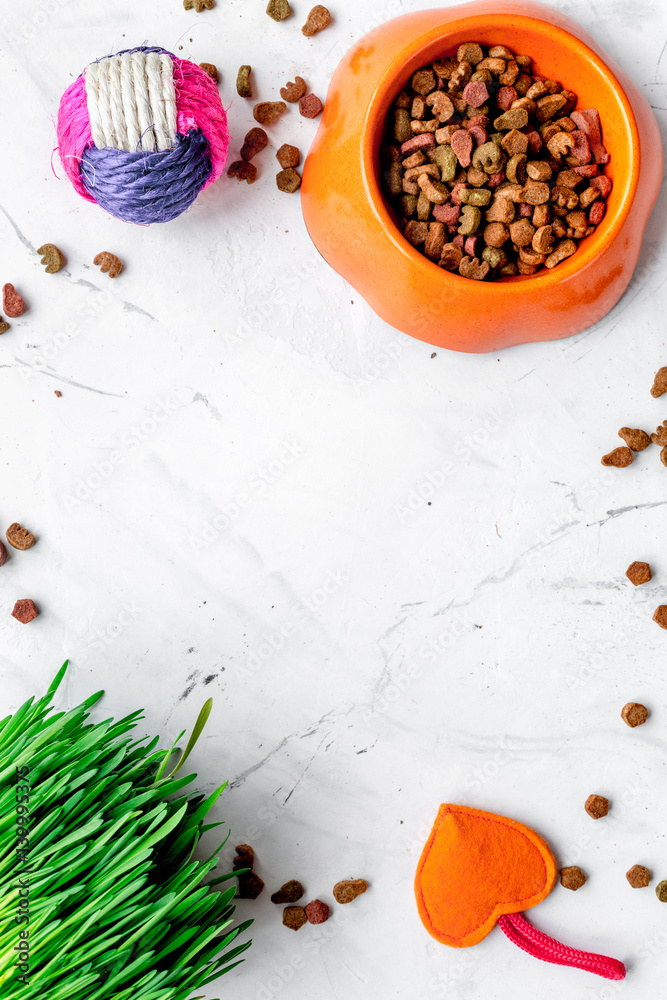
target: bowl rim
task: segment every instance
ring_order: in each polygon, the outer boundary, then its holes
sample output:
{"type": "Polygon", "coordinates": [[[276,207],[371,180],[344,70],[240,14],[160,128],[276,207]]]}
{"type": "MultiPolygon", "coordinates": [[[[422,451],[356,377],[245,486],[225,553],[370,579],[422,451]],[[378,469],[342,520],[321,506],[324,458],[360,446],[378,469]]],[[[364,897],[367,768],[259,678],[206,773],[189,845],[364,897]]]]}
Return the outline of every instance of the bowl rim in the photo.
{"type": "MultiPolygon", "coordinates": [[[[520,29],[522,23],[561,41],[570,48],[578,51],[580,58],[591,62],[613,91],[625,116],[625,125],[629,139],[629,182],[621,194],[621,200],[604,234],[596,232],[580,242],[577,252],[553,269],[544,268],[532,275],[520,275],[473,282],[479,294],[513,295],[518,284],[524,288],[533,287],[541,292],[581,272],[598,258],[621,231],[632,207],[639,179],[640,155],[639,129],[632,106],[623,86],[603,58],[579,37],[551,21],[534,15],[496,12],[493,27],[501,33],[505,24],[520,29]]],[[[473,32],[476,27],[488,27],[488,16],[484,14],[470,14],[422,31],[402,47],[400,59],[394,59],[379,78],[368,103],[362,125],[362,173],[366,196],[376,216],[396,250],[407,257],[411,263],[437,269],[445,283],[471,283],[469,279],[441,268],[411,245],[401,233],[380,184],[379,152],[391,101],[399,91],[399,83],[405,75],[406,64],[441,39],[445,52],[448,37],[463,30],[473,32]]],[[[446,14],[448,10],[435,8],[433,14],[446,14]]]]}

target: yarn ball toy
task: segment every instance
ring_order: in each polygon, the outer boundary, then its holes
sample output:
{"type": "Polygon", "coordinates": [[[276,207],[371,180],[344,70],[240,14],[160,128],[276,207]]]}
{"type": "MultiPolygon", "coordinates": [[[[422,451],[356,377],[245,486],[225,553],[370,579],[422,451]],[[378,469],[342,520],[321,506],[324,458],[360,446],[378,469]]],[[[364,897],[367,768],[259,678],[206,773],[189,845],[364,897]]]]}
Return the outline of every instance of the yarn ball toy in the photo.
{"type": "Polygon", "coordinates": [[[189,208],[199,193],[221,175],[227,158],[229,135],[226,116],[215,82],[203,69],[188,60],[180,59],[160,47],[144,46],[109,55],[89,64],[80,76],[69,86],[61,98],[57,123],[57,147],[65,172],[79,194],[121,220],[142,225],[173,220],[189,208]]]}

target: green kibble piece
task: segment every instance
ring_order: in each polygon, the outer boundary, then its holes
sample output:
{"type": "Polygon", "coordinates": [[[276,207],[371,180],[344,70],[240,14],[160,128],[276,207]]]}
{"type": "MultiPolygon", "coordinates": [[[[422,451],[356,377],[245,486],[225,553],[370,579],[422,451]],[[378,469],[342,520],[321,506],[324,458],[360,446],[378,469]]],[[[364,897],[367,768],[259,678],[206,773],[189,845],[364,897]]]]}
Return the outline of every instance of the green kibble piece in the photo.
{"type": "Polygon", "coordinates": [[[431,213],[432,203],[422,190],[419,196],[416,207],[417,217],[418,221],[427,221],[429,218],[431,213]]]}
{"type": "Polygon", "coordinates": [[[498,172],[502,161],[502,151],[495,142],[491,141],[481,145],[474,150],[472,157],[472,166],[483,171],[488,174],[498,172]]]}
{"type": "Polygon", "coordinates": [[[667,880],[663,880],[657,885],[656,890],[656,894],[658,899],[662,902],[667,902],[667,880]]]}
{"type": "Polygon", "coordinates": [[[237,92],[241,97],[250,98],[253,96],[252,91],[252,87],[250,79],[251,67],[250,65],[242,65],[238,71],[236,83],[237,92]]]}
{"type": "Polygon", "coordinates": [[[507,255],[503,249],[490,246],[486,246],[482,253],[483,260],[487,261],[492,268],[498,268],[504,266],[508,261],[507,255]]]}
{"type": "Polygon", "coordinates": [[[462,203],[479,207],[483,207],[489,204],[491,200],[492,194],[491,190],[487,188],[476,188],[472,189],[463,189],[460,193],[460,199],[462,203]]]}
{"type": "Polygon", "coordinates": [[[448,145],[441,145],[432,151],[430,158],[439,168],[441,172],[441,181],[445,183],[454,180],[459,168],[458,159],[453,149],[448,145]]]}
{"type": "Polygon", "coordinates": [[[458,233],[462,235],[470,235],[476,232],[481,222],[481,213],[479,209],[471,205],[465,205],[462,210],[460,217],[460,224],[458,228],[458,233]]]}
{"type": "Polygon", "coordinates": [[[496,118],[493,123],[495,129],[500,130],[520,129],[524,127],[528,124],[529,118],[528,111],[524,108],[511,108],[503,114],[496,118]]]}
{"type": "Polygon", "coordinates": [[[275,21],[279,23],[291,15],[291,9],[288,0],[270,0],[265,12],[275,21]]]}
{"type": "Polygon", "coordinates": [[[411,216],[417,210],[418,200],[417,196],[405,194],[401,200],[401,206],[403,214],[407,217],[411,216]]]}
{"type": "Polygon", "coordinates": [[[527,158],[526,154],[521,153],[517,153],[508,160],[506,168],[506,174],[507,178],[510,182],[524,184],[527,179],[527,175],[526,166],[527,158]]]}
{"type": "Polygon", "coordinates": [[[402,108],[397,108],[395,112],[394,139],[400,143],[404,143],[414,136],[413,135],[410,116],[407,110],[402,108]]]}
{"type": "Polygon", "coordinates": [[[395,197],[401,195],[402,191],[402,166],[397,160],[396,162],[391,163],[385,175],[387,188],[390,195],[395,197]]]}

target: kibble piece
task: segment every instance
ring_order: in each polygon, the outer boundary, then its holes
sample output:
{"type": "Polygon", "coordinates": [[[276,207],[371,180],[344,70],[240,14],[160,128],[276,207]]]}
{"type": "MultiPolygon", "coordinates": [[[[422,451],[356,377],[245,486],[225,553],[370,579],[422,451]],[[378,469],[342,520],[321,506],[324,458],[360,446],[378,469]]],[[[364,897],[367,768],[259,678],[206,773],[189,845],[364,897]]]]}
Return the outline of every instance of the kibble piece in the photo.
{"type": "Polygon", "coordinates": [[[311,93],[304,96],[299,99],[299,111],[302,116],[308,118],[313,119],[319,116],[323,109],[323,104],[316,95],[311,93]]]}
{"type": "Polygon", "coordinates": [[[124,266],[118,256],[107,251],[96,254],[93,260],[94,265],[99,266],[102,273],[108,273],[110,278],[115,279],[121,272],[124,266]]]}
{"type": "Polygon", "coordinates": [[[301,31],[306,37],[310,37],[327,27],[331,19],[330,11],[323,5],[317,5],[311,9],[306,22],[301,31]]]}
{"type": "Polygon", "coordinates": [[[3,542],[0,540],[0,567],[4,565],[7,559],[7,550],[3,542]]]}
{"type": "Polygon", "coordinates": [[[185,10],[190,10],[194,9],[198,14],[205,10],[211,10],[215,5],[215,0],[183,0],[183,6],[185,10]]]}
{"type": "Polygon", "coordinates": [[[623,708],[621,712],[621,717],[629,727],[634,728],[645,723],[649,714],[647,709],[642,703],[627,703],[623,708]]]}
{"type": "Polygon", "coordinates": [[[257,177],[257,169],[255,165],[244,159],[238,161],[234,161],[228,168],[227,173],[228,177],[236,177],[239,182],[244,180],[249,184],[254,183],[257,177]]]}
{"type": "Polygon", "coordinates": [[[299,165],[301,156],[300,151],[297,147],[288,144],[284,144],[277,150],[276,157],[280,165],[283,169],[291,167],[296,167],[299,165]]]}
{"type": "Polygon", "coordinates": [[[627,578],[636,586],[649,582],[652,578],[652,573],[649,563],[638,561],[634,561],[629,567],[626,572],[627,578]]]}
{"type": "Polygon", "coordinates": [[[289,81],[285,86],[280,89],[280,95],[283,100],[289,103],[294,103],[300,100],[307,92],[307,85],[304,79],[296,75],[294,81],[289,81]]]}
{"type": "Polygon", "coordinates": [[[662,446],[660,447],[667,445],[667,421],[664,421],[663,424],[658,426],[655,433],[651,435],[651,441],[655,444],[662,446]]]}
{"type": "Polygon", "coordinates": [[[0,335],[4,334],[10,327],[8,323],[4,321],[3,321],[0,316],[0,335]]]}
{"type": "Polygon", "coordinates": [[[459,46],[456,57],[458,62],[464,61],[468,62],[471,66],[476,66],[485,57],[481,46],[475,42],[468,42],[459,46]]]}
{"type": "Polygon", "coordinates": [[[63,268],[66,262],[64,255],[58,247],[52,244],[48,243],[38,248],[37,253],[42,255],[41,264],[46,265],[46,273],[52,274],[57,272],[63,268]]]}
{"type": "Polygon", "coordinates": [[[288,0],[269,0],[266,12],[271,18],[277,22],[280,22],[288,17],[291,13],[291,9],[288,0]]]}
{"type": "Polygon", "coordinates": [[[629,883],[632,888],[639,888],[646,887],[650,884],[651,875],[650,870],[641,865],[636,864],[626,873],[626,877],[629,883]]]}
{"type": "Polygon", "coordinates": [[[213,63],[204,62],[199,64],[200,68],[210,77],[214,80],[215,84],[219,82],[219,73],[217,68],[213,63]]]}
{"type": "Polygon", "coordinates": [[[660,605],[656,610],[653,615],[653,619],[662,629],[667,629],[667,605],[660,605]]]}
{"type": "Polygon", "coordinates": [[[238,95],[245,98],[249,98],[253,97],[251,79],[250,81],[251,65],[241,65],[237,74],[236,87],[238,95]]]}
{"type": "Polygon", "coordinates": [[[17,601],[12,612],[12,616],[21,623],[26,624],[30,622],[40,614],[32,599],[23,599],[17,601]]]}
{"type": "Polygon", "coordinates": [[[632,429],[627,427],[623,427],[619,430],[618,434],[634,452],[640,452],[647,448],[651,443],[651,439],[647,433],[640,429],[632,429]]]}
{"type": "Polygon", "coordinates": [[[13,522],[6,531],[6,536],[8,541],[12,547],[18,550],[25,551],[32,547],[35,543],[35,536],[24,528],[19,523],[13,522]]]}
{"type": "Polygon", "coordinates": [[[656,374],[653,385],[651,389],[651,395],[655,398],[662,396],[667,390],[667,367],[661,367],[656,374]]]}
{"type": "Polygon", "coordinates": [[[577,866],[570,866],[560,869],[560,882],[562,886],[575,891],[584,885],[587,879],[583,871],[577,866]]]}
{"type": "Polygon", "coordinates": [[[290,880],[283,884],[280,889],[275,892],[271,895],[271,901],[276,904],[293,903],[297,902],[303,895],[305,891],[302,884],[297,880],[290,880]]]}
{"type": "Polygon", "coordinates": [[[626,467],[632,464],[634,456],[632,450],[627,447],[619,447],[602,457],[601,463],[606,466],[622,468],[626,467]]]}
{"type": "Polygon", "coordinates": [[[278,102],[262,102],[255,105],[253,109],[253,116],[258,123],[263,125],[273,123],[286,109],[287,105],[282,101],[278,102]]]}
{"type": "Polygon", "coordinates": [[[660,459],[663,465],[667,466],[667,446],[666,446],[661,449],[660,455],[660,459]]]}
{"type": "Polygon", "coordinates": [[[257,127],[253,127],[246,135],[242,146],[240,154],[243,160],[249,161],[258,153],[262,151],[268,144],[268,136],[264,129],[257,127]]]}
{"type": "Polygon", "coordinates": [[[662,880],[656,888],[656,894],[658,898],[661,902],[667,902],[667,880],[662,880]]]}
{"type": "Polygon", "coordinates": [[[3,306],[5,314],[11,318],[18,318],[24,312],[25,306],[23,299],[11,283],[6,283],[3,287],[3,306]]]}
{"type": "Polygon", "coordinates": [[[609,810],[609,802],[607,798],[596,794],[590,794],[586,801],[584,807],[589,816],[596,820],[606,816],[609,810]]]}
{"type": "Polygon", "coordinates": [[[346,904],[352,901],[367,890],[368,886],[365,880],[360,879],[354,880],[346,880],[340,881],[334,885],[333,890],[334,897],[339,904],[346,904]]]}
{"type": "Polygon", "coordinates": [[[309,903],[305,908],[305,913],[308,921],[313,924],[317,924],[324,923],[329,918],[330,910],[329,905],[318,899],[317,899],[309,903]]]}
{"type": "Polygon", "coordinates": [[[260,895],[264,887],[264,883],[262,879],[253,872],[247,872],[238,876],[238,892],[239,898],[254,900],[260,895]]]}
{"type": "Polygon", "coordinates": [[[306,923],[308,919],[304,908],[300,906],[289,906],[284,908],[282,920],[283,925],[297,932],[306,923]]]}
{"type": "Polygon", "coordinates": [[[252,870],[254,866],[255,857],[253,848],[250,845],[242,844],[235,847],[236,855],[233,861],[233,870],[247,869],[252,870]]]}
{"type": "Polygon", "coordinates": [[[301,177],[293,168],[289,167],[280,171],[276,176],[276,182],[279,190],[286,193],[294,193],[299,187],[301,183],[301,177]]]}

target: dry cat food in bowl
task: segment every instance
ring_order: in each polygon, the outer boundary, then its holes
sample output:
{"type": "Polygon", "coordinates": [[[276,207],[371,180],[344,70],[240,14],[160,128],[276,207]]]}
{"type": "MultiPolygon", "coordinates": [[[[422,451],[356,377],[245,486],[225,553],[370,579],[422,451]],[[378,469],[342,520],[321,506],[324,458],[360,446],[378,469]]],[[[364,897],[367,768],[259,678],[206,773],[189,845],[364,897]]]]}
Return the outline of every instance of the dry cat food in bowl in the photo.
{"type": "Polygon", "coordinates": [[[305,222],[318,249],[389,324],[432,345],[479,353],[519,343],[562,338],[581,331],[604,317],[622,296],[636,266],[644,230],[660,187],[663,163],[657,123],[643,94],[608,58],[579,25],[556,9],[537,3],[478,1],[460,6],[416,12],[387,22],[356,44],[334,74],[319,130],[304,169],[301,191],[305,222]],[[477,64],[457,57],[462,47],[477,45],[483,52],[477,64]],[[398,110],[399,134],[387,142],[387,120],[394,126],[398,110]],[[392,205],[383,185],[389,171],[394,183],[392,205]],[[403,212],[403,195],[417,199],[412,213],[403,212]]]}

